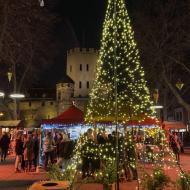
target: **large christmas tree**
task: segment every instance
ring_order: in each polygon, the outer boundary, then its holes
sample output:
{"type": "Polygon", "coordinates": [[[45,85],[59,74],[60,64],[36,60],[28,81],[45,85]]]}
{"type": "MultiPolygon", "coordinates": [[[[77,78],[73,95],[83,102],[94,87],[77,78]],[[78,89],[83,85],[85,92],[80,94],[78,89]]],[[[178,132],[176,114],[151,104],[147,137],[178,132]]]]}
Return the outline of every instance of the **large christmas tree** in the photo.
{"type": "Polygon", "coordinates": [[[150,108],[151,104],[150,100],[149,91],[146,85],[146,82],[144,78],[144,72],[140,62],[139,52],[134,38],[134,33],[132,29],[130,19],[126,9],[124,0],[108,0],[108,5],[106,13],[105,20],[103,26],[103,31],[100,49],[99,56],[97,64],[96,76],[90,96],[89,103],[87,107],[86,120],[89,121],[100,121],[107,120],[112,121],[114,117],[115,113],[115,81],[117,81],[117,94],[118,116],[119,120],[125,121],[131,119],[144,115],[145,116],[151,112],[150,108]]]}

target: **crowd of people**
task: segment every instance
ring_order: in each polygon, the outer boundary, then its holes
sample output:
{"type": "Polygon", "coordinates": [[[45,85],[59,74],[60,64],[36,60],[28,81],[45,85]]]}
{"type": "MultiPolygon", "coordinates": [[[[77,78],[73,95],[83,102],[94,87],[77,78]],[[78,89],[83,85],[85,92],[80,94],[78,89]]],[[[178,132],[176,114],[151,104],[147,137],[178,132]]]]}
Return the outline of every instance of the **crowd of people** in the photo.
{"type": "MultiPolygon", "coordinates": [[[[96,133],[92,129],[88,129],[88,131],[86,132],[81,140],[81,147],[82,169],[82,178],[87,178],[85,177],[93,176],[95,171],[104,168],[110,160],[114,160],[116,155],[116,151],[115,149],[117,141],[116,140],[116,134],[114,130],[112,133],[108,133],[104,130],[100,130],[100,131],[96,133]]],[[[119,160],[119,164],[125,172],[124,171],[124,176],[121,177],[127,180],[137,179],[137,174],[135,158],[135,148],[133,145],[132,138],[130,143],[126,144],[125,142],[126,140],[126,136],[129,137],[128,134],[124,137],[122,134],[118,134],[119,155],[118,156],[119,160]]]]}
{"type": "Polygon", "coordinates": [[[72,154],[74,147],[74,141],[73,141],[69,138],[69,134],[67,134],[64,132],[55,132],[54,136],[53,133],[49,131],[48,130],[43,140],[43,146],[44,164],[44,169],[47,170],[48,170],[48,163],[52,164],[56,163],[60,168],[66,168],[69,163],[70,158],[72,154]]]}
{"type": "Polygon", "coordinates": [[[9,137],[8,133],[4,133],[1,138],[0,140],[0,144],[1,156],[1,162],[5,161],[7,156],[8,151],[10,143],[10,135],[9,137]]]}
{"type": "MultiPolygon", "coordinates": [[[[17,131],[15,136],[12,139],[9,133],[4,133],[0,139],[0,148],[1,162],[7,161],[6,160],[8,153],[15,157],[15,172],[22,172],[20,171],[28,172],[35,171],[38,164],[40,151],[39,152],[40,146],[40,138],[36,132],[32,132],[28,133],[25,131],[17,131]],[[10,150],[13,149],[13,151],[10,150]]],[[[64,132],[53,132],[47,131],[43,140],[42,153],[44,168],[45,170],[49,170],[48,169],[49,164],[54,164],[54,163],[58,164],[60,168],[65,168],[69,164],[69,160],[71,156],[72,152],[74,148],[74,142],[69,137],[69,135],[64,132]]]]}
{"type": "Polygon", "coordinates": [[[0,146],[1,158],[1,162],[5,162],[8,154],[8,153],[13,155],[11,156],[15,156],[15,172],[19,172],[22,170],[26,172],[29,171],[31,171],[32,167],[33,166],[34,166],[33,169],[35,170],[37,166],[37,162],[39,153],[39,139],[37,134],[36,133],[28,134],[23,134],[23,132],[17,132],[16,137],[11,139],[11,135],[8,133],[4,132],[0,140],[0,146]],[[13,149],[13,151],[10,150],[13,149]]]}
{"type": "MultiPolygon", "coordinates": [[[[46,131],[43,139],[42,140],[42,158],[45,170],[47,171],[49,168],[49,164],[57,164],[61,168],[66,168],[69,163],[73,150],[74,150],[75,142],[69,138],[69,134],[68,134],[63,131],[56,132],[50,131],[46,131]]],[[[116,139],[115,132],[108,134],[104,130],[94,135],[93,129],[89,129],[83,136],[82,140],[87,139],[86,144],[84,144],[81,150],[82,162],[82,170],[83,178],[89,175],[90,172],[94,172],[97,169],[101,167],[102,160],[96,156],[100,154],[97,152],[90,152],[95,150],[99,151],[105,145],[105,149],[108,149],[107,156],[113,156],[113,147],[115,147],[116,139]],[[93,149],[89,149],[90,146],[93,149]],[[95,148],[92,146],[96,146],[95,148]]],[[[35,132],[27,134],[17,132],[15,139],[14,149],[15,159],[15,172],[19,172],[24,171],[26,172],[35,171],[38,164],[40,144],[40,140],[38,134],[35,132]]],[[[169,143],[170,147],[175,155],[178,163],[180,162],[180,152],[183,152],[183,146],[177,134],[174,132],[169,134],[169,143]]],[[[0,144],[1,162],[7,161],[6,160],[9,149],[11,145],[11,138],[8,133],[4,133],[0,139],[0,144]]],[[[135,169],[129,165],[126,170],[131,171],[127,173],[131,173],[136,180],[137,176],[135,169]]],[[[144,140],[145,145],[148,144],[153,144],[153,138],[148,138],[144,140]]],[[[129,147],[126,147],[125,156],[134,153],[135,155],[135,150],[131,150],[128,153],[129,147]]],[[[134,135],[133,138],[134,143],[139,143],[141,138],[134,135]]],[[[131,160],[124,159],[129,163],[131,160]]],[[[125,176],[129,179],[129,174],[125,176]]],[[[120,136],[120,141],[122,138],[120,136]]],[[[136,157],[139,158],[139,156],[136,157]]]]}
{"type": "Polygon", "coordinates": [[[16,157],[15,162],[15,172],[19,172],[22,170],[26,172],[28,172],[32,171],[32,165],[34,172],[36,169],[38,160],[39,152],[39,139],[37,134],[35,133],[29,134],[25,134],[19,133],[16,135],[15,150],[16,157]]]}

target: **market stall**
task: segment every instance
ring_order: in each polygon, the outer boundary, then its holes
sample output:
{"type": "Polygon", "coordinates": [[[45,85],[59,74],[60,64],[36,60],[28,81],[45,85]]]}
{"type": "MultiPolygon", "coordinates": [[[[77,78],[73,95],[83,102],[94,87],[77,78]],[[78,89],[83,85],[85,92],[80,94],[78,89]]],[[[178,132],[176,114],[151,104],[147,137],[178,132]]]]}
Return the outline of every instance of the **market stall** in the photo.
{"type": "Polygon", "coordinates": [[[188,131],[187,127],[183,122],[177,121],[164,121],[162,124],[162,128],[165,130],[168,141],[169,141],[169,137],[171,133],[175,132],[177,134],[181,141],[184,145],[188,144],[188,140],[184,140],[184,136],[187,134],[188,136],[188,131]]]}
{"type": "Polygon", "coordinates": [[[70,138],[74,140],[79,138],[77,137],[79,137],[81,133],[83,133],[85,129],[81,126],[83,126],[84,118],[84,113],[79,109],[73,105],[74,106],[69,107],[67,110],[55,118],[50,119],[42,121],[41,127],[42,133],[45,133],[47,131],[57,132],[59,131],[63,132],[63,131],[69,134],[70,138]]]}
{"type": "Polygon", "coordinates": [[[20,128],[21,128],[21,120],[3,120],[5,121],[0,121],[0,137],[4,131],[5,132],[12,134],[10,135],[13,136],[16,130],[20,128]]]}
{"type": "Polygon", "coordinates": [[[164,134],[162,129],[160,126],[160,121],[155,118],[149,117],[145,117],[144,119],[140,121],[138,120],[130,120],[127,124],[127,126],[128,130],[132,131],[133,137],[136,143],[135,142],[136,147],[136,151],[138,156],[142,162],[154,162],[152,161],[156,158],[153,158],[153,155],[155,155],[159,152],[160,152],[161,147],[160,146],[162,143],[164,136],[164,134]]]}
{"type": "Polygon", "coordinates": [[[70,138],[70,139],[74,141],[78,139],[80,135],[84,133],[88,128],[88,126],[84,126],[84,113],[79,109],[73,105],[72,106],[55,118],[44,120],[41,125],[41,129],[40,154],[40,163],[44,162],[43,161],[43,146],[45,137],[48,132],[51,132],[54,139],[55,137],[56,139],[56,134],[60,133],[61,134],[67,134],[70,138]]]}

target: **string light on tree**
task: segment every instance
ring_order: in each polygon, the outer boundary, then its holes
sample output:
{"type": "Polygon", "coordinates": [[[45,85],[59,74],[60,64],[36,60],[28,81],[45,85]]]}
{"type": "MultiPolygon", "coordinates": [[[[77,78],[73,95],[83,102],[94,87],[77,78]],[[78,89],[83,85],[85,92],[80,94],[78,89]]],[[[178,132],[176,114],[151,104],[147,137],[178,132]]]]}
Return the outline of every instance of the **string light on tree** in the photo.
{"type": "Polygon", "coordinates": [[[104,22],[103,26],[103,30],[101,43],[98,61],[97,66],[96,76],[92,90],[91,90],[89,103],[87,109],[86,117],[86,121],[92,121],[112,120],[109,118],[114,118],[114,111],[115,113],[114,104],[114,87],[115,89],[114,82],[116,77],[117,83],[117,92],[118,114],[119,120],[124,121],[131,119],[131,117],[134,117],[142,115],[151,115],[151,110],[149,109],[152,104],[147,86],[144,77],[144,73],[143,69],[140,64],[140,60],[139,53],[136,43],[134,39],[134,33],[132,29],[130,19],[126,9],[124,0],[116,0],[116,17],[114,17],[114,0],[108,0],[108,5],[104,22]],[[114,60],[116,57],[116,64],[117,76],[114,75],[114,60]]]}

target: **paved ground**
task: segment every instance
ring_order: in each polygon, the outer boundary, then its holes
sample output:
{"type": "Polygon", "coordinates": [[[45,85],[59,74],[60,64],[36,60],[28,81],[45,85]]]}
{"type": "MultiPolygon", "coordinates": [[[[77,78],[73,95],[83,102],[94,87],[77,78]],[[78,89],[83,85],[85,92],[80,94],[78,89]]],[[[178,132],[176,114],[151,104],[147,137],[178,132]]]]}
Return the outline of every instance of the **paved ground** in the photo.
{"type": "MultiPolygon", "coordinates": [[[[0,163],[0,190],[27,190],[30,185],[36,181],[43,180],[45,179],[45,175],[41,173],[37,173],[33,172],[29,173],[14,173],[14,161],[12,158],[5,161],[7,162],[0,163]]],[[[181,155],[181,164],[182,168],[186,171],[190,171],[190,154],[188,151],[188,153],[181,155]]],[[[122,184],[121,185],[120,190],[135,190],[137,186],[137,181],[132,181],[134,182],[129,182],[122,184]]],[[[84,184],[86,185],[79,185],[77,190],[84,190],[88,189],[93,190],[101,190],[102,188],[101,186],[97,185],[90,185],[84,184]]],[[[168,169],[167,167],[168,167],[167,163],[164,167],[165,167],[169,170],[167,170],[168,175],[174,180],[177,176],[176,169],[172,168],[168,169]]],[[[150,165],[146,165],[146,168],[151,167],[150,165]]]]}
{"type": "Polygon", "coordinates": [[[43,174],[33,172],[29,173],[23,173],[25,172],[19,173],[15,173],[14,170],[14,160],[13,158],[9,158],[7,161],[0,163],[0,190],[27,190],[30,185],[36,181],[43,180],[45,179],[45,175],[43,174]]]}

